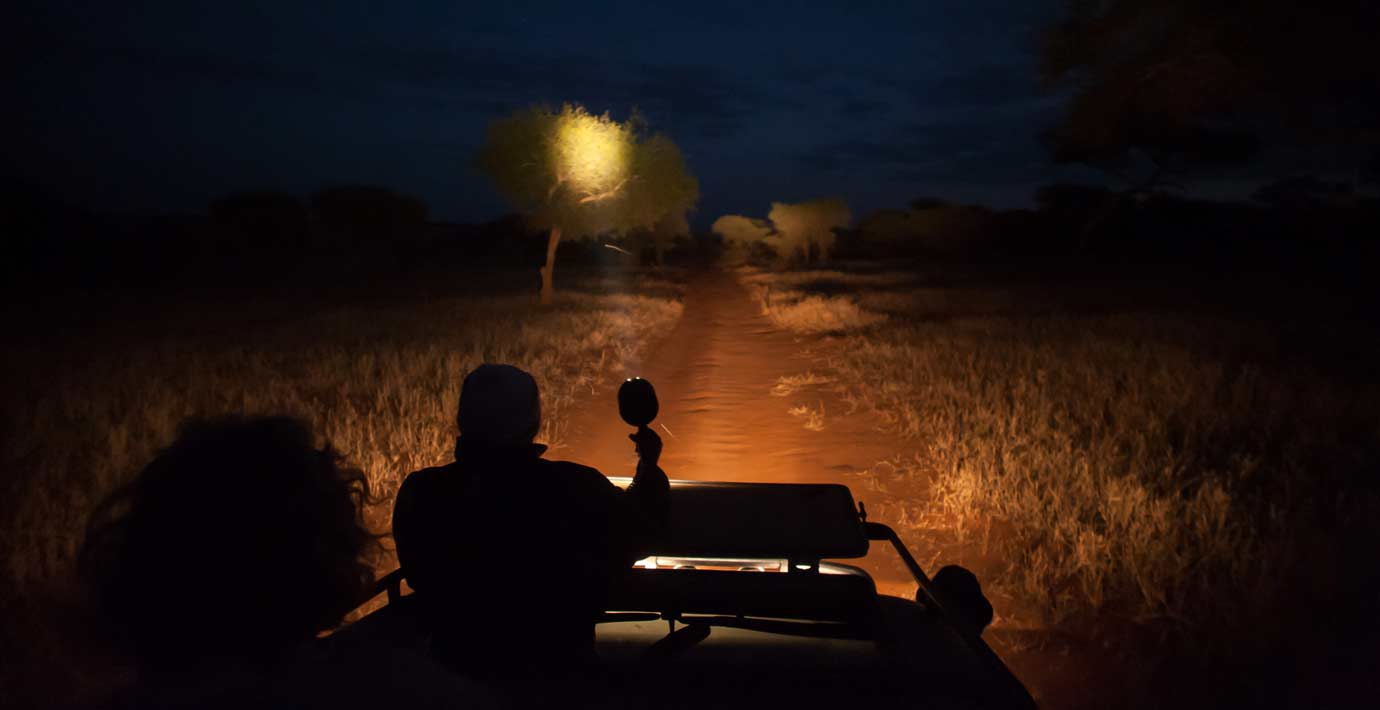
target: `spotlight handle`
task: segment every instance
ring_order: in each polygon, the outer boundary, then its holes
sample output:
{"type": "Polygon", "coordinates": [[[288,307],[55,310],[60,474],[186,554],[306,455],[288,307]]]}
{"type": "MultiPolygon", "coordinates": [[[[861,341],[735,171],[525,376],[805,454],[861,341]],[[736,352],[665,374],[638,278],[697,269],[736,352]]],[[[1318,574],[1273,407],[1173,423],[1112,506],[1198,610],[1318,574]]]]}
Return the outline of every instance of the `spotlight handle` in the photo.
{"type": "MultiPolygon", "coordinates": [[[[645,432],[649,432],[651,431],[649,427],[645,425],[636,426],[636,433],[632,436],[639,437],[645,432]]],[[[634,438],[635,452],[641,457],[642,453],[640,444],[634,438]]]]}

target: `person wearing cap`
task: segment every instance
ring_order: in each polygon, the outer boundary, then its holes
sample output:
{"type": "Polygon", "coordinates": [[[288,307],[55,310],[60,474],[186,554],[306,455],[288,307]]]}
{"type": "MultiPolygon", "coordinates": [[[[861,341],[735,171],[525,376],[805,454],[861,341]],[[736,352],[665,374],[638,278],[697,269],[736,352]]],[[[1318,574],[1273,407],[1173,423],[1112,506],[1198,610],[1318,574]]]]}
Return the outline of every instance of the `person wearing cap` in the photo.
{"type": "Polygon", "coordinates": [[[593,659],[594,626],[610,587],[638,559],[652,553],[651,546],[667,525],[669,490],[668,477],[657,465],[662,445],[656,433],[645,429],[632,436],[639,458],[635,478],[626,491],[617,487],[595,468],[542,458],[547,447],[533,443],[541,425],[540,394],[530,374],[509,365],[483,364],[464,379],[457,418],[459,431],[453,463],[410,473],[394,501],[393,530],[399,562],[409,586],[415,591],[422,620],[431,629],[433,655],[457,670],[481,678],[576,667],[593,659]]]}

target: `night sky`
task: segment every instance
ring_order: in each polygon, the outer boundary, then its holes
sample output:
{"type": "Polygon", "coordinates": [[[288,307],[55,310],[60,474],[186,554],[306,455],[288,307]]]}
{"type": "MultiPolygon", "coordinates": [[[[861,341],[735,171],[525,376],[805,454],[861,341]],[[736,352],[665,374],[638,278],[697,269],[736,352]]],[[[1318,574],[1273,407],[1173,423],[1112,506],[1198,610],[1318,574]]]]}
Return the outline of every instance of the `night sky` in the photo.
{"type": "Polygon", "coordinates": [[[895,4],[738,2],[725,4],[575,3],[340,2],[308,7],[290,3],[182,2],[98,3],[41,2],[17,12],[8,63],[6,173],[84,205],[105,209],[199,212],[215,196],[245,188],[273,188],[304,194],[331,183],[375,183],[422,197],[439,220],[482,221],[506,212],[503,202],[471,164],[490,119],[532,103],[574,102],[624,118],[634,106],[680,145],[702,186],[697,225],[729,212],[764,216],[770,203],[839,194],[859,213],[926,195],[1005,206],[1027,204],[1036,185],[1081,175],[1049,165],[1035,135],[1061,111],[1059,98],[1041,91],[1034,68],[1038,31],[1059,15],[1060,0],[936,0],[895,4]]]}

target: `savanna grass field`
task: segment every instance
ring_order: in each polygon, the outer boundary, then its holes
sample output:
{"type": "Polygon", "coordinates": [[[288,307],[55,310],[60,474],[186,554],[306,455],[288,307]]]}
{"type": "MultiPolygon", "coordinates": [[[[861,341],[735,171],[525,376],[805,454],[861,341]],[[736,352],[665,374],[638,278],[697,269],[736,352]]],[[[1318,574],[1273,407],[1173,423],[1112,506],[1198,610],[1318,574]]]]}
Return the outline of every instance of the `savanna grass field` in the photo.
{"type": "MultiPolygon", "coordinates": [[[[1212,701],[1211,693],[1271,703],[1328,701],[1277,695],[1301,676],[1362,676],[1376,667],[1377,549],[1380,533],[1380,407],[1374,331],[1349,324],[1317,293],[1273,281],[1187,286],[1155,280],[1057,285],[1000,278],[969,269],[906,269],[863,263],[835,270],[776,272],[748,268],[739,272],[771,320],[813,342],[814,364],[781,388],[827,390],[897,440],[898,454],[861,475],[853,485],[883,495],[887,503],[872,516],[892,523],[923,552],[975,569],[998,609],[995,635],[1014,651],[1056,637],[1071,640],[1115,673],[1087,683],[1116,705],[1212,701]]],[[[827,425],[823,411],[802,423],[827,425]]],[[[1033,689],[1049,680],[1026,675],[1033,689]]]]}
{"type": "MultiPolygon", "coordinates": [[[[411,284],[370,295],[353,292],[346,298],[260,296],[185,302],[156,311],[103,306],[100,317],[75,317],[59,327],[30,313],[11,312],[19,336],[5,348],[4,435],[0,450],[5,472],[0,523],[4,615],[3,688],[22,703],[26,689],[44,702],[81,700],[82,688],[98,684],[82,674],[110,672],[103,664],[82,661],[100,653],[82,631],[73,566],[89,514],[102,498],[135,474],[189,417],[228,414],[287,414],[302,417],[351,464],[366,472],[376,502],[366,512],[374,531],[387,532],[393,495],[406,472],[446,461],[454,446],[454,417],[463,375],[482,362],[511,362],[534,374],[543,392],[544,426],[538,440],[559,450],[573,404],[601,392],[677,321],[681,312],[679,276],[669,273],[579,273],[572,268],[553,307],[535,305],[527,273],[498,278],[452,278],[423,289],[411,284]]],[[[170,561],[167,579],[149,580],[150,593],[177,593],[176,561],[170,561]]],[[[385,539],[377,568],[386,572],[392,559],[385,539]]]]}
{"type": "MultiPolygon", "coordinates": [[[[998,613],[988,636],[1027,685],[1057,706],[1160,706],[1189,691],[1195,706],[1222,699],[1268,699],[1300,674],[1353,676],[1374,665],[1380,531],[1380,382],[1372,368],[1380,343],[1322,291],[1257,282],[1170,282],[1154,277],[1055,280],[1020,276],[1019,270],[902,262],[843,262],[824,269],[739,268],[737,275],[770,323],[794,334],[808,359],[769,394],[821,393],[820,403],[780,411],[809,430],[826,432],[837,415],[866,416],[896,452],[845,481],[871,498],[871,518],[893,524],[926,565],[959,563],[977,572],[998,613]],[[1051,672],[1069,652],[1078,677],[1051,672]]],[[[368,477],[375,500],[366,513],[375,531],[387,532],[392,497],[406,472],[445,461],[451,452],[460,380],[481,361],[511,362],[533,373],[543,391],[544,441],[559,455],[573,413],[642,359],[680,319],[684,289],[695,269],[570,269],[552,307],[535,304],[530,273],[431,279],[336,292],[224,294],[158,306],[87,298],[84,310],[51,303],[10,311],[15,337],[6,348],[0,554],[4,577],[3,684],[20,704],[80,703],[123,671],[88,634],[72,566],[92,508],[137,471],[188,417],[233,413],[299,415],[368,477]]],[[[164,580],[150,580],[150,593],[177,593],[175,563],[164,580]]],[[[392,568],[386,538],[375,567],[392,568]]]]}

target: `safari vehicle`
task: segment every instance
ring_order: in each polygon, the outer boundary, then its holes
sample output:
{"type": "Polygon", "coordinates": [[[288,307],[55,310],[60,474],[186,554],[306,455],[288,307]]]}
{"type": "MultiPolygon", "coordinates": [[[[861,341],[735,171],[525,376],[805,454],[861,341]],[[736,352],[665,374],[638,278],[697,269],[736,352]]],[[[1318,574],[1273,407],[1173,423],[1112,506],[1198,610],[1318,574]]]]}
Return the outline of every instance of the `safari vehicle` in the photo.
{"type": "MultiPolygon", "coordinates": [[[[671,531],[662,554],[639,561],[616,591],[597,629],[597,650],[607,669],[611,706],[710,707],[789,704],[816,706],[879,701],[911,707],[1034,707],[1025,689],[981,638],[979,625],[944,603],[945,593],[934,585],[890,526],[868,521],[845,485],[774,484],[673,481],[671,531]],[[872,578],[860,568],[831,560],[863,558],[872,542],[891,543],[919,585],[915,600],[878,594],[872,578]]],[[[397,625],[409,615],[400,570],[380,580],[390,605],[355,623],[363,625],[397,625]]]]}
{"type": "MultiPolygon", "coordinates": [[[[599,707],[775,707],[779,706],[876,707],[993,708],[1034,708],[1031,696],[980,637],[990,618],[990,606],[974,611],[970,600],[929,578],[894,531],[883,523],[871,522],[846,486],[833,484],[779,484],[672,481],[669,531],[658,555],[638,561],[616,588],[596,630],[596,650],[601,659],[599,707]],[[890,543],[919,586],[914,600],[878,594],[873,580],[863,569],[837,561],[865,557],[872,542],[890,543]]],[[[412,629],[413,635],[426,633],[411,622],[400,570],[380,580],[379,593],[387,592],[388,605],[355,623],[361,627],[412,629]]],[[[646,384],[650,414],[619,399],[625,421],[643,427],[655,416],[655,398],[646,384]]],[[[632,479],[611,478],[624,488],[632,479]]]]}

